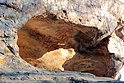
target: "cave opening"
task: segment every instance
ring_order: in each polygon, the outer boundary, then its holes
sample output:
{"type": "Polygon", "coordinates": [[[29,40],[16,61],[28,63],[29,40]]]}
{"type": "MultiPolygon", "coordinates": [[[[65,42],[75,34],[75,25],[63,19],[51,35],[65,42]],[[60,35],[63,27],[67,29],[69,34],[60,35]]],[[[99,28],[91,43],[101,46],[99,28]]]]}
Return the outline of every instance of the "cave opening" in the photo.
{"type": "Polygon", "coordinates": [[[32,65],[36,67],[38,67],[38,64],[42,65],[44,63],[36,60],[43,57],[42,56],[46,53],[60,48],[67,49],[72,48],[74,49],[76,53],[73,58],[70,59],[66,61],[63,65],[64,70],[75,71],[91,73],[97,76],[112,77],[114,73],[113,72],[114,64],[109,55],[109,53],[107,47],[108,42],[108,38],[104,39],[100,44],[94,47],[93,48],[92,43],[98,38],[100,34],[98,29],[94,27],[84,26],[76,24],[74,24],[70,22],[65,22],[65,21],[61,19],[57,19],[56,15],[50,14],[45,17],[41,15],[40,16],[32,17],[18,32],[18,39],[17,43],[19,47],[19,54],[21,57],[23,59],[32,65]]]}

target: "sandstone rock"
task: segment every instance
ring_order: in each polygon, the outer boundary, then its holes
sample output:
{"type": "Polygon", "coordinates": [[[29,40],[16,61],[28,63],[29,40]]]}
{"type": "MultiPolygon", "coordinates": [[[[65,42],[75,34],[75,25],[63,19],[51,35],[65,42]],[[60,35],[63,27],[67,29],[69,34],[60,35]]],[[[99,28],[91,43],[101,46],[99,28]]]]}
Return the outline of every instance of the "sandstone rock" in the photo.
{"type": "Polygon", "coordinates": [[[42,57],[37,59],[37,61],[41,62],[36,64],[38,65],[35,67],[43,68],[41,69],[54,70],[59,70],[64,71],[64,68],[61,66],[65,63],[64,62],[72,58],[75,54],[75,53],[74,49],[70,48],[71,49],[67,49],[59,48],[59,49],[52,51],[48,52],[42,56],[42,57]]]}
{"type": "MultiPolygon", "coordinates": [[[[108,39],[103,39],[109,36],[114,36],[110,34],[113,33],[116,29],[118,23],[117,23],[119,19],[124,19],[124,4],[118,0],[91,0],[93,1],[86,0],[82,1],[78,0],[57,0],[59,1],[51,0],[0,0],[0,27],[1,31],[0,35],[1,49],[0,47],[1,58],[5,60],[6,61],[5,65],[0,66],[0,72],[4,72],[3,73],[1,74],[6,76],[5,72],[16,72],[20,71],[24,72],[27,71],[29,72],[35,70],[40,70],[36,68],[27,63],[23,60],[21,58],[19,55],[19,49],[16,43],[18,38],[17,34],[17,30],[19,30],[31,17],[41,15],[44,17],[46,17],[50,16],[51,19],[51,14],[53,20],[59,19],[63,19],[64,21],[62,22],[69,22],[73,23],[87,26],[87,28],[92,28],[95,27],[98,29],[98,34],[94,34],[94,31],[92,37],[87,35],[87,34],[93,32],[91,31],[95,29],[89,29],[88,33],[84,31],[80,30],[81,26],[78,30],[74,30],[74,32],[73,36],[78,35],[85,39],[84,43],[79,43],[83,41],[81,38],[77,38],[77,40],[74,40],[71,36],[65,47],[73,46],[74,49],[75,47],[76,52],[78,52],[81,54],[87,54],[91,56],[86,55],[86,59],[83,61],[89,62],[88,64],[84,62],[82,62],[84,57],[80,60],[76,60],[76,62],[80,62],[76,65],[80,64],[85,65],[84,67],[88,69],[90,73],[96,74],[92,71],[95,67],[103,69],[102,68],[102,67],[98,65],[102,65],[106,64],[107,69],[103,70],[103,72],[99,72],[104,76],[106,72],[105,71],[108,70],[107,75],[112,78],[114,72],[118,71],[118,68],[120,68],[123,63],[124,62],[119,60],[123,57],[123,52],[121,51],[116,51],[114,50],[119,50],[120,46],[123,42],[121,40],[121,44],[119,45],[118,43],[115,39],[117,38],[110,37],[110,40],[109,45],[112,44],[111,41],[113,39],[116,45],[112,45],[114,46],[118,45],[117,48],[119,49],[111,49],[111,45],[108,52],[107,47],[108,42],[107,44],[108,39]],[[113,57],[119,56],[120,57],[121,55],[121,58],[113,60],[110,56],[110,53],[114,53],[113,57]],[[100,52],[102,51],[99,49],[105,49],[105,51],[100,52]],[[91,68],[91,63],[95,63],[94,64],[91,68]],[[84,34],[87,37],[89,38],[84,38],[84,34]],[[115,61],[115,65],[113,65],[113,61],[115,61]],[[92,45],[87,44],[88,41],[88,44],[91,40],[90,44],[92,45]],[[100,63],[97,65],[95,64],[100,63]],[[116,67],[117,64],[118,67],[116,67]],[[4,49],[6,48],[7,50],[4,49]],[[112,74],[109,73],[111,72],[112,74]]],[[[51,48],[41,53],[43,54],[47,51],[55,48],[51,47],[57,44],[59,39],[54,40],[50,39],[50,40],[56,42],[50,47],[48,48],[51,48]]],[[[65,37],[61,34],[59,34],[60,39],[62,39],[63,40],[68,38],[69,34],[66,34],[67,38],[65,37]]],[[[63,46],[63,42],[66,43],[65,41],[61,42],[54,47],[56,48],[63,46]]],[[[73,70],[77,71],[79,69],[84,71],[86,69],[80,68],[82,69],[75,67],[77,68],[72,68],[69,70],[73,70]]],[[[66,31],[65,28],[62,30],[66,32],[72,30],[69,27],[66,31]]],[[[56,35],[53,30],[52,38],[56,35]]],[[[71,61],[71,65],[75,64],[75,62],[71,61]]],[[[37,34],[38,38],[39,37],[37,33],[34,32],[33,34],[37,34]]],[[[68,64],[67,69],[70,68],[68,64]]],[[[54,72],[47,72],[52,74],[54,72]]],[[[36,31],[40,34],[39,30],[36,31]]],[[[3,77],[3,79],[6,78],[7,80],[7,77],[3,77]]],[[[49,39],[51,37],[48,37],[48,41],[49,39]]],[[[86,28],[82,28],[82,29],[86,29],[86,28]]],[[[69,33],[73,33],[73,31],[69,33]]],[[[50,35],[49,33],[46,35],[50,35]]],[[[59,31],[56,32],[60,33],[59,31]]],[[[96,29],[95,32],[97,31],[96,29]]],[[[26,57],[28,56],[23,56],[26,57]]],[[[67,64],[69,63],[68,61],[67,64]]],[[[100,78],[103,79],[105,78],[100,78]]]]}
{"type": "MultiPolygon", "coordinates": [[[[40,63],[41,62],[36,60],[42,57],[46,52],[54,50],[60,48],[74,48],[77,53],[73,58],[63,64],[63,67],[67,70],[73,71],[88,72],[92,73],[98,76],[105,76],[110,77],[114,76],[116,69],[114,69],[114,63],[110,57],[110,55],[107,48],[108,40],[108,39],[103,40],[101,44],[100,45],[96,47],[92,47],[92,41],[94,41],[99,37],[97,37],[99,34],[97,29],[89,27],[76,25],[71,23],[66,23],[62,20],[52,20],[49,18],[43,18],[42,16],[38,16],[28,21],[26,25],[22,28],[20,29],[18,34],[19,36],[18,43],[20,50],[20,56],[29,63],[35,66],[41,65],[45,65],[42,62],[40,63]],[[104,70],[103,68],[104,66],[104,70]]],[[[50,62],[48,61],[50,64],[51,62],[50,60],[50,62]]]]}

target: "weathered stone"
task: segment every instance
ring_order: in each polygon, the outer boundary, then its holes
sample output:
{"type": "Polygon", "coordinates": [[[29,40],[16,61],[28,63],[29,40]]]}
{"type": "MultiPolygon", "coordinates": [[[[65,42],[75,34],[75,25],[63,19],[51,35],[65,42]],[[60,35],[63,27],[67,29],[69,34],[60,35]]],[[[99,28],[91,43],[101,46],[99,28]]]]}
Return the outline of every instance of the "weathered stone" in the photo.
{"type": "MultiPolygon", "coordinates": [[[[43,60],[41,61],[36,60],[40,58],[42,59],[45,53],[51,51],[55,50],[59,48],[74,48],[77,53],[74,58],[68,61],[63,65],[66,70],[76,71],[85,72],[89,72],[94,74],[98,76],[103,76],[110,77],[114,76],[116,69],[114,69],[114,63],[110,57],[110,55],[107,48],[108,40],[109,39],[106,39],[100,43],[100,45],[96,47],[92,47],[92,41],[94,41],[98,38],[99,34],[98,35],[99,30],[97,30],[94,26],[94,28],[83,26],[76,25],[68,22],[64,22],[63,20],[52,20],[52,17],[50,20],[49,16],[46,18],[41,17],[43,16],[37,16],[39,17],[35,17],[28,21],[24,27],[19,30],[18,37],[19,35],[18,43],[20,50],[20,56],[29,63],[35,66],[35,67],[39,67],[43,69],[45,69],[44,68],[48,69],[47,64],[45,67],[43,60]],[[104,70],[103,68],[104,66],[104,70]]],[[[52,58],[56,55],[51,55],[51,59],[52,61],[52,58]]],[[[51,63],[51,60],[50,62],[47,63],[51,63]]],[[[55,58],[58,59],[60,58],[55,58]]]]}
{"type": "MultiPolygon", "coordinates": [[[[91,46],[87,45],[89,46],[87,48],[86,41],[85,44],[82,44],[78,47],[82,48],[80,49],[75,49],[78,51],[84,52],[84,51],[86,49],[82,47],[85,46],[87,51],[88,49],[89,51],[87,53],[91,52],[90,53],[90,56],[92,53],[96,53],[96,54],[93,55],[97,55],[97,54],[96,50],[97,51],[101,48],[96,47],[100,45],[102,40],[107,37],[110,36],[113,31],[116,30],[118,20],[121,19],[123,20],[124,18],[124,4],[118,0],[82,0],[84,1],[76,0],[57,0],[59,1],[53,0],[0,0],[0,27],[1,31],[0,36],[1,43],[3,47],[1,47],[0,51],[1,55],[1,59],[6,61],[5,65],[0,66],[0,71],[6,73],[4,72],[20,71],[25,72],[23,71],[28,71],[39,70],[30,65],[20,58],[19,54],[19,50],[17,44],[17,30],[21,28],[31,17],[40,15],[45,16],[49,16],[48,13],[49,12],[55,15],[55,18],[59,19],[63,19],[67,22],[71,22],[77,24],[88,26],[92,26],[89,28],[96,27],[99,31],[98,33],[102,35],[98,35],[93,41],[92,37],[88,37],[92,39],[91,40],[87,39],[87,41],[92,41],[91,46]],[[96,51],[90,52],[89,48],[90,47],[91,47],[93,46],[92,50],[94,50],[96,51]],[[83,50],[80,50],[82,49],[85,49],[83,50]]],[[[109,49],[109,52],[114,53],[114,57],[119,56],[123,57],[123,52],[120,53],[116,51],[113,52],[113,51],[109,49]]],[[[123,61],[118,63],[120,64],[116,65],[120,67],[123,63],[123,61]]],[[[110,37],[110,42],[108,43],[111,43],[112,37],[110,37]]],[[[118,43],[115,39],[116,46],[118,43]]],[[[107,50],[106,44],[105,47],[103,45],[103,48],[106,48],[107,50]]],[[[96,67],[100,68],[102,68],[96,65],[95,65],[96,67]]],[[[109,60],[111,59],[109,55],[108,56],[109,60]]],[[[54,72],[47,72],[52,74],[54,72]]],[[[117,68],[115,65],[115,69],[118,70],[117,68]]],[[[120,59],[115,60],[118,61],[120,61],[120,59]]],[[[120,46],[116,47],[119,49],[120,46]]],[[[85,60],[88,62],[88,61],[91,62],[89,60],[85,60]]],[[[78,40],[82,41],[81,39],[78,40]]],[[[72,41],[71,39],[69,42],[72,41]]]]}

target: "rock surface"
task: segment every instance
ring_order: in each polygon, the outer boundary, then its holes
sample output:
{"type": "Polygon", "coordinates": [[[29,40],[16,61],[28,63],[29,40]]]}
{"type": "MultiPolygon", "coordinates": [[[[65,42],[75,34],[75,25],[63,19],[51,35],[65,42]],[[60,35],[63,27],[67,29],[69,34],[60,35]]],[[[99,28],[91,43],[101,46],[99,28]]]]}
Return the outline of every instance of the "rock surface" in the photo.
{"type": "MultiPolygon", "coordinates": [[[[90,73],[89,72],[98,76],[113,77],[116,71],[114,63],[110,57],[110,55],[108,49],[107,50],[108,39],[106,39],[98,46],[94,48],[91,48],[92,41],[97,39],[99,35],[95,33],[98,33],[98,30],[95,28],[83,26],[76,25],[68,22],[69,23],[67,23],[62,20],[53,20],[47,17],[48,18],[44,18],[41,16],[37,16],[39,17],[35,17],[28,21],[26,25],[22,28],[20,29],[18,34],[19,38],[18,39],[18,43],[20,50],[20,56],[29,63],[33,65],[34,66],[38,67],[38,65],[40,65],[44,66],[44,65],[43,61],[40,61],[36,60],[40,58],[42,59],[43,54],[50,51],[55,50],[59,48],[74,48],[77,54],[71,59],[63,64],[63,66],[66,70],[75,71],[86,72],[90,73]],[[96,35],[96,39],[95,37],[96,35]]],[[[54,55],[52,56],[48,58],[52,58],[54,55]]],[[[48,63],[52,63],[50,62],[48,61],[48,63]]],[[[47,69],[47,65],[45,68],[47,69]]]]}
{"type": "MultiPolygon", "coordinates": [[[[116,74],[123,64],[123,56],[124,58],[123,51],[123,35],[122,27],[123,29],[124,11],[124,4],[118,0],[86,0],[81,1],[79,0],[57,0],[59,1],[53,0],[0,0],[0,45],[1,43],[0,52],[0,64],[1,64],[0,68],[1,76],[3,76],[4,77],[0,79],[6,82],[7,78],[10,81],[14,77],[15,80],[16,75],[20,75],[20,74],[13,74],[13,72],[30,72],[35,71],[46,72],[32,66],[22,59],[19,55],[19,49],[17,45],[17,41],[18,37],[17,32],[26,22],[34,16],[42,15],[44,17],[50,16],[49,18],[56,19],[63,19],[65,23],[66,22],[75,23],[73,24],[78,24],[82,27],[85,25],[86,27],[90,26],[88,30],[89,30],[86,35],[85,28],[81,28],[81,30],[76,30],[76,32],[72,35],[77,37],[76,38],[75,40],[70,38],[70,39],[67,43],[70,43],[71,45],[65,44],[68,45],[64,47],[72,46],[74,47],[76,51],[80,53],[80,54],[87,53],[91,55],[91,56],[86,56],[85,60],[86,62],[82,62],[82,59],[75,62],[80,62],[73,68],[69,67],[74,64],[72,59],[68,63],[64,64],[67,65],[65,69],[75,71],[79,70],[82,71],[86,70],[84,69],[78,69],[77,66],[81,64],[87,64],[86,68],[90,66],[92,62],[95,65],[91,67],[91,70],[93,69],[92,67],[100,69],[100,68],[103,69],[98,65],[103,65],[103,64],[107,65],[104,67],[110,68],[111,71],[108,69],[103,70],[102,74],[100,75],[105,76],[107,71],[111,72],[113,73],[107,76],[112,77],[114,73],[115,74],[116,74]],[[105,52],[97,51],[100,49],[107,49],[105,54],[105,52]],[[98,31],[95,35],[93,27],[96,27],[95,31],[99,30],[98,31]],[[108,39],[105,38],[109,36],[110,36],[110,40],[108,45],[108,39]],[[95,60],[100,60],[98,61],[102,62],[97,65],[97,61],[95,60]],[[92,33],[89,37],[87,35],[89,32],[92,33]],[[91,57],[92,60],[88,60],[87,58],[91,57]],[[83,42],[85,43],[79,43],[83,41],[84,40],[82,39],[87,40],[83,42]],[[94,54],[96,58],[92,57],[93,56],[91,54],[94,54]],[[118,39],[114,38],[118,35],[118,39]],[[112,66],[114,60],[114,67],[112,66]],[[77,45],[75,47],[75,41],[77,45]],[[113,44],[114,39],[114,45],[110,45],[113,44]],[[121,46],[121,51],[119,50],[120,48],[121,46]],[[115,36],[112,34],[116,34],[115,36]],[[87,38],[83,36],[87,36],[87,38]],[[90,63],[88,64],[86,63],[88,62],[90,63]],[[113,69],[115,70],[111,70],[111,68],[113,69]],[[8,78],[12,76],[10,79],[8,78]],[[83,39],[79,38],[82,37],[83,39]],[[91,48],[92,46],[92,49],[88,49],[91,48]],[[120,33],[121,30],[121,35],[120,33]],[[111,52],[111,57],[110,55],[111,52]],[[102,55],[104,56],[99,56],[102,55]],[[54,18],[53,17],[54,14],[54,18]],[[93,33],[92,32],[93,29],[93,33]]],[[[51,81],[56,78],[53,78],[55,75],[55,77],[59,76],[59,74],[54,74],[54,71],[47,71],[51,77],[50,80],[51,81]]],[[[80,75],[82,73],[77,73],[77,71],[74,75],[71,71],[69,74],[72,73],[72,77],[74,77],[75,82],[76,80],[76,75],[80,75]]],[[[60,74],[61,75],[65,74],[70,77],[66,71],[65,72],[61,72],[60,74]]],[[[62,27],[63,31],[70,31],[70,28],[67,29],[62,27]]],[[[21,74],[20,78],[23,75],[25,76],[21,79],[26,79],[25,74],[21,74]]],[[[62,33],[58,31],[56,32],[63,38],[63,35],[58,33],[62,33]]],[[[58,44],[59,38],[56,43],[54,39],[55,45],[57,42],[57,48],[59,47],[58,44]]],[[[44,54],[49,49],[45,49],[42,53],[44,54]]],[[[79,81],[83,81],[82,75],[78,77],[81,78],[79,81]]],[[[45,76],[44,72],[43,74],[45,78],[49,77],[50,76],[45,76]]],[[[88,72],[95,74],[96,73],[92,71],[88,72]]],[[[49,50],[55,49],[51,47],[48,48],[50,48],[49,50]]],[[[52,38],[53,37],[57,35],[52,34],[52,38]]],[[[104,78],[107,80],[112,80],[110,79],[104,78]]],[[[67,35],[67,37],[71,35],[65,34],[67,35]]],[[[57,78],[56,82],[60,78],[57,78]]],[[[94,81],[99,81],[99,79],[98,79],[94,81]]],[[[60,41],[60,46],[62,45],[60,41]]],[[[85,57],[85,56],[86,55],[82,56],[81,57],[85,57]]],[[[35,32],[32,34],[36,34],[35,32]]],[[[39,37],[38,35],[36,38],[39,37]]],[[[67,39],[65,36],[64,38],[67,39]]],[[[38,73],[35,74],[38,75],[38,73]]],[[[43,76],[40,77],[43,78],[43,76]]],[[[104,81],[106,80],[101,80],[104,81]]]]}

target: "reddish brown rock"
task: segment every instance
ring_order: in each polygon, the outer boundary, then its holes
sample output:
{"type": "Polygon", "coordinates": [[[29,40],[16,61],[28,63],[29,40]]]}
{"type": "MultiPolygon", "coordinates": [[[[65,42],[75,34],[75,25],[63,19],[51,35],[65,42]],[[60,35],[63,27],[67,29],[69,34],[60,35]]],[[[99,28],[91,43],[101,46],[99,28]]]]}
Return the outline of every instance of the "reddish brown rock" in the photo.
{"type": "Polygon", "coordinates": [[[63,64],[63,66],[65,70],[76,71],[91,73],[98,76],[112,77],[113,76],[115,72],[114,65],[113,61],[112,61],[109,53],[107,47],[108,42],[108,38],[104,39],[102,42],[97,45],[93,47],[92,45],[95,40],[99,37],[99,30],[95,29],[97,28],[83,26],[77,25],[61,20],[54,20],[48,17],[49,18],[44,18],[41,16],[37,17],[35,17],[28,21],[26,25],[24,27],[19,30],[18,34],[19,36],[18,43],[20,50],[20,56],[29,63],[35,66],[39,65],[38,64],[42,65],[43,64],[36,60],[42,57],[44,53],[60,48],[74,48],[77,54],[71,59],[67,61],[63,64]]]}

